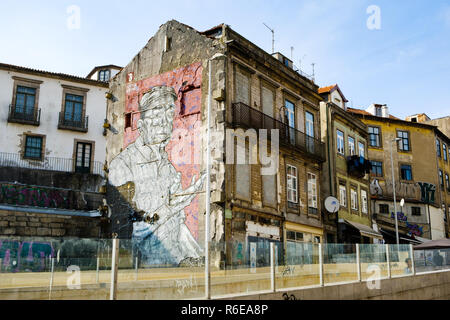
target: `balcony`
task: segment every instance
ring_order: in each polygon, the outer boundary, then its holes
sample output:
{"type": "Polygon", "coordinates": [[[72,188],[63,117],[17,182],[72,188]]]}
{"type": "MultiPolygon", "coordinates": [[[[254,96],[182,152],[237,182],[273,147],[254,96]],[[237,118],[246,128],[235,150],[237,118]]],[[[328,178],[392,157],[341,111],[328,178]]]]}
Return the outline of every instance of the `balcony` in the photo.
{"type": "Polygon", "coordinates": [[[37,110],[33,109],[33,113],[29,113],[24,110],[21,111],[17,110],[15,105],[10,105],[9,107],[8,122],[12,123],[29,124],[27,125],[39,126],[40,124],[40,118],[41,110],[39,109],[37,110]]]}
{"type": "Polygon", "coordinates": [[[267,129],[269,138],[271,133],[270,130],[274,129],[279,131],[279,139],[280,145],[297,150],[319,161],[325,161],[325,150],[324,145],[321,141],[309,136],[302,132],[253,108],[243,103],[234,103],[232,106],[232,123],[233,127],[241,127],[249,129],[252,128],[257,130],[262,129],[267,129]]]}
{"type": "Polygon", "coordinates": [[[77,131],[84,132],[88,132],[88,117],[83,117],[79,120],[67,119],[65,117],[65,113],[60,111],[59,116],[58,129],[77,131]]]}
{"type": "Polygon", "coordinates": [[[355,156],[351,156],[347,157],[347,171],[349,175],[359,178],[364,178],[365,175],[370,173],[371,171],[371,162],[363,157],[358,156],[354,155],[355,156]]]}
{"type": "Polygon", "coordinates": [[[46,157],[41,161],[37,160],[23,159],[20,154],[10,153],[6,153],[0,152],[0,167],[24,168],[25,169],[41,170],[61,172],[65,172],[84,173],[97,175],[104,176],[103,163],[96,161],[92,162],[91,167],[78,167],[74,165],[74,159],[62,158],[50,157],[46,157]]]}

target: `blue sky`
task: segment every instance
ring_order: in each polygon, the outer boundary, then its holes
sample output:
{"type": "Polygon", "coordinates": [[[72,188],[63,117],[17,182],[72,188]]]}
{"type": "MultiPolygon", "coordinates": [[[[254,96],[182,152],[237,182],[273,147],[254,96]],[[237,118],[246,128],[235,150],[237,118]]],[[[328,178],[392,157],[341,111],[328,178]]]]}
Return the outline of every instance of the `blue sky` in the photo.
{"type": "Polygon", "coordinates": [[[349,102],[349,107],[366,108],[372,103],[388,104],[391,113],[401,118],[412,114],[425,112],[432,118],[450,115],[450,102],[445,97],[450,91],[450,1],[440,0],[427,1],[409,0],[384,1],[378,0],[366,1],[362,0],[248,1],[182,0],[178,1],[60,0],[20,1],[0,0],[0,62],[84,76],[96,65],[109,64],[126,65],[146,43],[163,23],[173,18],[202,31],[221,23],[229,24],[236,31],[267,51],[271,51],[271,33],[264,27],[263,22],[275,29],[276,37],[275,49],[290,57],[292,46],[294,63],[301,66],[306,73],[312,73],[311,63],[315,63],[316,82],[320,86],[338,83],[349,102]],[[370,5],[379,6],[381,15],[381,30],[369,30],[366,23],[370,16],[366,11],[370,5]],[[81,11],[80,29],[70,30],[67,26],[67,7],[77,5],[81,11]]]}

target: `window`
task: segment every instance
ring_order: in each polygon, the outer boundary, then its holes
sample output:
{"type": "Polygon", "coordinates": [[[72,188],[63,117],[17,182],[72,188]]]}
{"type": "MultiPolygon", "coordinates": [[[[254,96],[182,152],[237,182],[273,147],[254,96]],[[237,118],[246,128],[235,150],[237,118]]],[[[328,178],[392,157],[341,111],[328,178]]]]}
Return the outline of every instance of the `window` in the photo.
{"type": "Polygon", "coordinates": [[[447,191],[450,192],[450,184],[449,175],[447,174],[445,174],[446,185],[447,187],[447,191]]]}
{"type": "Polygon", "coordinates": [[[401,139],[398,143],[399,150],[404,151],[410,151],[410,145],[409,136],[409,132],[405,131],[397,131],[397,137],[401,139]]]}
{"type": "Polygon", "coordinates": [[[412,179],[412,169],[411,165],[401,165],[400,168],[401,174],[400,179],[403,180],[411,181],[412,179]]]}
{"type": "Polygon", "coordinates": [[[285,100],[286,119],[288,124],[289,128],[287,128],[288,132],[288,136],[290,137],[290,142],[295,145],[295,138],[296,140],[295,133],[295,105],[291,102],[289,100],[285,100]]]}
{"type": "Polygon", "coordinates": [[[376,161],[371,161],[372,168],[371,171],[371,175],[377,177],[383,177],[383,169],[382,162],[376,161]]]}
{"type": "Polygon", "coordinates": [[[43,137],[35,136],[26,136],[25,146],[24,153],[24,158],[28,159],[41,160],[42,160],[43,141],[43,137]]]}
{"type": "Polygon", "coordinates": [[[358,145],[358,152],[359,156],[365,158],[365,144],[361,142],[359,142],[358,145]]]}
{"type": "Polygon", "coordinates": [[[380,130],[380,128],[376,127],[370,127],[368,128],[369,136],[369,145],[373,147],[381,147],[380,130]]]}
{"type": "Polygon", "coordinates": [[[337,131],[337,152],[342,155],[344,155],[344,133],[342,131],[338,130],[337,131]]]}
{"type": "Polygon", "coordinates": [[[314,116],[313,114],[309,112],[305,112],[305,117],[306,137],[306,142],[307,150],[312,153],[314,152],[314,139],[313,139],[315,135],[314,132],[314,116]]]}
{"type": "Polygon", "coordinates": [[[36,88],[32,88],[21,86],[17,86],[16,95],[15,108],[14,110],[15,114],[33,115],[34,114],[36,94],[36,88]]]}
{"type": "Polygon", "coordinates": [[[344,207],[348,206],[347,205],[346,193],[346,189],[345,185],[339,185],[339,196],[340,205],[344,207]]]}
{"type": "Polygon", "coordinates": [[[420,216],[421,214],[421,208],[419,207],[411,207],[411,214],[414,216],[420,216]]]}
{"type": "Polygon", "coordinates": [[[351,188],[350,192],[351,198],[351,209],[354,210],[358,210],[358,195],[356,189],[352,188],[351,188]]]}
{"type": "Polygon", "coordinates": [[[385,204],[380,204],[379,207],[379,212],[383,214],[389,214],[389,205],[385,204]]]}
{"type": "Polygon", "coordinates": [[[298,181],[297,174],[297,168],[293,166],[289,165],[287,165],[287,194],[288,202],[294,203],[298,203],[298,186],[297,179],[298,181]]]}
{"type": "Polygon", "coordinates": [[[445,144],[442,145],[443,157],[444,161],[447,161],[448,158],[446,157],[448,156],[447,153],[447,145],[445,144]]]}
{"type": "Polygon", "coordinates": [[[443,189],[444,185],[444,181],[443,174],[442,170],[439,170],[439,179],[440,185],[443,189]]]}
{"type": "Polygon", "coordinates": [[[376,106],[375,109],[376,114],[375,115],[379,117],[382,117],[382,107],[380,106],[376,106]]]}
{"type": "Polygon", "coordinates": [[[101,81],[106,82],[110,80],[110,70],[101,70],[99,71],[98,80],[101,81]]]}
{"type": "Polygon", "coordinates": [[[361,190],[361,198],[362,212],[363,214],[367,214],[368,212],[368,206],[367,191],[363,190],[361,190]]]}
{"type": "Polygon", "coordinates": [[[349,155],[352,156],[356,154],[355,149],[355,140],[354,138],[349,136],[348,139],[348,145],[349,151],[349,155]]]}
{"type": "Polygon", "coordinates": [[[269,205],[276,206],[277,202],[277,178],[276,174],[274,175],[262,175],[262,190],[263,202],[265,205],[269,205]]]}
{"type": "Polygon", "coordinates": [[[304,234],[300,232],[291,231],[287,230],[286,233],[287,237],[286,235],[287,240],[290,240],[299,242],[303,242],[304,240],[304,234]]]}
{"type": "Polygon", "coordinates": [[[437,156],[440,157],[441,157],[441,153],[440,142],[437,138],[436,140],[437,156]]]}
{"type": "Polygon", "coordinates": [[[85,97],[72,94],[66,94],[65,100],[64,117],[64,121],[66,125],[77,127],[82,127],[83,106],[84,98],[85,97]]]}
{"type": "Polygon", "coordinates": [[[90,173],[91,163],[91,157],[92,145],[91,143],[77,142],[77,146],[76,161],[75,171],[79,173],[90,173]]]}
{"type": "Polygon", "coordinates": [[[247,105],[250,105],[250,100],[249,85],[250,81],[249,77],[246,73],[242,72],[237,72],[235,73],[236,77],[235,81],[236,83],[236,102],[241,102],[247,105]]]}
{"type": "Polygon", "coordinates": [[[317,179],[315,174],[309,173],[308,174],[308,205],[309,209],[317,209],[315,210],[310,211],[310,213],[317,213],[318,204],[317,195],[317,179]]]}

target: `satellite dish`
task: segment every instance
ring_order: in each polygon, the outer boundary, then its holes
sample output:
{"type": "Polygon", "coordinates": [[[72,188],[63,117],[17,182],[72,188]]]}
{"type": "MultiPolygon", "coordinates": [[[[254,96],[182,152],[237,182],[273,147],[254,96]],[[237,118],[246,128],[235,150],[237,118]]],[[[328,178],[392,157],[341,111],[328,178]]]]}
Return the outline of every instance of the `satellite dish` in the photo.
{"type": "Polygon", "coordinates": [[[400,206],[403,207],[404,206],[405,200],[402,198],[400,202],[400,206]]]}
{"type": "Polygon", "coordinates": [[[331,196],[327,198],[326,199],[324,204],[327,211],[331,213],[335,213],[339,211],[340,205],[339,201],[335,197],[331,197],[331,196]]]}

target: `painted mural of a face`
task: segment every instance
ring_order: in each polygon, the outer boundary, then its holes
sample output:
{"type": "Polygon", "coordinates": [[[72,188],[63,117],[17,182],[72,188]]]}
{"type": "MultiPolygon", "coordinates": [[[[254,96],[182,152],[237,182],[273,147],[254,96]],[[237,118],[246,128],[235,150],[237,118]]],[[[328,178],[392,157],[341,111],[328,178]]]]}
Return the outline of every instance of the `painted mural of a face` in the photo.
{"type": "Polygon", "coordinates": [[[140,104],[141,118],[138,122],[137,126],[144,144],[146,145],[167,144],[171,137],[173,126],[173,121],[176,97],[175,92],[165,87],[160,87],[157,94],[154,93],[157,91],[146,93],[141,100],[140,104]]]}
{"type": "Polygon", "coordinates": [[[141,98],[139,108],[142,118],[137,122],[140,135],[135,142],[131,144],[111,161],[108,179],[111,185],[119,187],[131,182],[135,184],[135,194],[132,200],[135,206],[134,210],[144,211],[144,220],[133,224],[133,239],[141,254],[144,263],[151,264],[177,264],[188,258],[199,258],[202,251],[190,232],[185,223],[186,216],[184,210],[193,200],[202,189],[206,175],[202,173],[200,177],[193,176],[191,184],[186,188],[182,188],[181,173],[177,171],[171,162],[165,149],[171,139],[172,134],[175,105],[177,97],[172,87],[155,87],[141,98]],[[147,218],[151,219],[154,223],[147,223],[147,218]]]}

